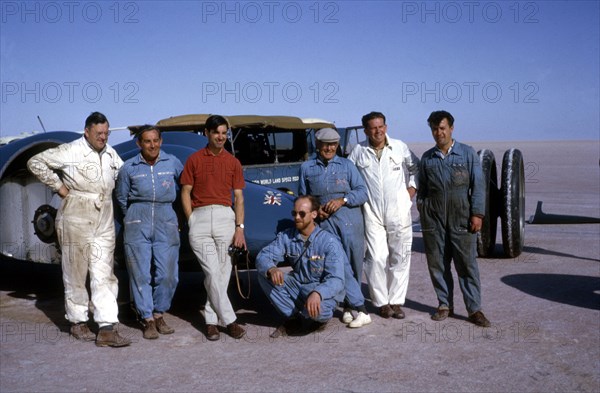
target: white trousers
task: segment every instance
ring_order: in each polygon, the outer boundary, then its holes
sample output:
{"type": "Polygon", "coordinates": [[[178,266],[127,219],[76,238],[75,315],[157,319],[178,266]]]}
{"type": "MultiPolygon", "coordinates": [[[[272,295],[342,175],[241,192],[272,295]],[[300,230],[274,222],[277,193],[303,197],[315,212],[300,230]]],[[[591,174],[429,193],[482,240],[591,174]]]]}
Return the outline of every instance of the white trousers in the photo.
{"type": "Polygon", "coordinates": [[[393,221],[388,219],[385,223],[371,212],[364,209],[366,246],[366,253],[364,268],[373,305],[379,307],[389,304],[396,305],[404,305],[408,286],[412,243],[412,222],[410,211],[398,217],[393,221]]]}
{"type": "Polygon", "coordinates": [[[207,293],[207,300],[204,315],[206,324],[217,325],[219,320],[226,326],[237,319],[227,293],[228,285],[231,277],[232,265],[231,258],[228,253],[228,249],[232,242],[235,229],[235,214],[230,207],[219,205],[210,205],[194,209],[189,219],[189,237],[190,245],[201,266],[205,276],[204,283],[207,293]]]}
{"type": "Polygon", "coordinates": [[[118,322],[118,307],[117,302],[118,282],[113,269],[114,264],[115,232],[112,200],[110,196],[102,201],[89,197],[77,195],[73,192],[63,200],[57,217],[56,228],[62,254],[62,263],[63,279],[65,290],[65,300],[66,318],[73,323],[84,322],[88,320],[88,308],[93,310],[94,320],[100,327],[113,324],[118,322]],[[90,277],[91,305],[86,287],[86,278],[89,271],[90,277]]]}

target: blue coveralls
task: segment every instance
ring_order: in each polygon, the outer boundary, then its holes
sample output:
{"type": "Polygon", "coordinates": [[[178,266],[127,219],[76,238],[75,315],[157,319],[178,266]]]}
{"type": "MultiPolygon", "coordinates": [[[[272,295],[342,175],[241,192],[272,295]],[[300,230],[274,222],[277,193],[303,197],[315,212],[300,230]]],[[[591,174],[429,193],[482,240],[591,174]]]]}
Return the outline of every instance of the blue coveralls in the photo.
{"type": "Polygon", "coordinates": [[[305,305],[307,299],[311,292],[316,291],[321,295],[321,313],[314,320],[321,322],[325,322],[331,319],[338,302],[343,299],[344,281],[343,265],[348,263],[340,242],[333,234],[316,227],[306,242],[295,228],[291,228],[279,233],[274,241],[261,250],[256,259],[256,264],[259,283],[270,301],[281,314],[288,318],[299,312],[306,318],[310,318],[305,305]],[[275,286],[266,275],[269,269],[284,261],[291,265],[293,270],[284,274],[284,286],[275,286]]]}
{"type": "Polygon", "coordinates": [[[169,309],[178,281],[178,259],[180,242],[177,217],[172,205],[176,198],[178,179],[184,167],[176,157],[161,151],[155,165],[149,165],[140,154],[126,161],[119,173],[116,188],[116,198],[124,216],[124,243],[131,290],[137,311],[142,318],[152,318],[153,312],[162,313],[169,309]]]}
{"type": "Polygon", "coordinates": [[[320,223],[321,228],[335,234],[340,240],[349,261],[344,267],[347,302],[354,307],[363,306],[365,300],[360,288],[362,278],[365,249],[364,221],[361,207],[368,199],[367,188],[362,177],[353,163],[347,159],[335,155],[326,166],[320,158],[318,158],[303,163],[300,170],[299,183],[299,195],[311,195],[317,197],[322,206],[333,199],[347,197],[347,203],[327,219],[320,223]]]}
{"type": "Polygon", "coordinates": [[[453,308],[453,282],[450,261],[454,260],[459,283],[469,316],[481,309],[480,281],[476,255],[476,234],[469,232],[470,216],[477,215],[484,216],[484,188],[483,177],[479,159],[473,148],[455,141],[445,158],[437,146],[424,153],[420,162],[419,173],[419,185],[417,199],[428,266],[431,279],[441,308],[453,308]]]}

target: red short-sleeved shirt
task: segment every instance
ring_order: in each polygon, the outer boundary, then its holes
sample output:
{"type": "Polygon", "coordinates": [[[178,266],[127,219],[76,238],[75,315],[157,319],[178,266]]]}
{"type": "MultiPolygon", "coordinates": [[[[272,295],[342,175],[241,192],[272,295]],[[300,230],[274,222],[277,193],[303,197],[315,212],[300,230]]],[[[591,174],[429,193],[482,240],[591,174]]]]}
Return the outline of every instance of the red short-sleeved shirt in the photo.
{"type": "Polygon", "coordinates": [[[238,159],[225,150],[223,150],[216,156],[206,147],[189,156],[186,162],[180,179],[181,185],[192,185],[191,198],[192,208],[216,204],[227,206],[232,206],[232,199],[231,192],[235,189],[243,189],[245,186],[243,175],[242,167],[238,159]]]}

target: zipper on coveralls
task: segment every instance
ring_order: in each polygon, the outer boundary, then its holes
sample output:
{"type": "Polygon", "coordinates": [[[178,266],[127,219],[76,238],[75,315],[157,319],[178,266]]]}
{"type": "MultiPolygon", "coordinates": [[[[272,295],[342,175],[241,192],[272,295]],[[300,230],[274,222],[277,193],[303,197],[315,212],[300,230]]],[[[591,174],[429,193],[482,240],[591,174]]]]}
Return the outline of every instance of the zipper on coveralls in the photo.
{"type": "Polygon", "coordinates": [[[150,165],[152,183],[153,195],[151,207],[151,217],[152,235],[154,231],[154,226],[155,206],[156,192],[155,187],[154,170],[153,172],[154,165],[150,165]]]}

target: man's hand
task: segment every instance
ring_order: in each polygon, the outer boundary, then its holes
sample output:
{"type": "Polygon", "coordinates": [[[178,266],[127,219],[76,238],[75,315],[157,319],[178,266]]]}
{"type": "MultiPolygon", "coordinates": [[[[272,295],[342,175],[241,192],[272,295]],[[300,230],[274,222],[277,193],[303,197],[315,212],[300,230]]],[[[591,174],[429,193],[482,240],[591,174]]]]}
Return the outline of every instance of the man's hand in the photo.
{"type": "Polygon", "coordinates": [[[482,226],[482,218],[477,216],[471,216],[470,219],[470,232],[472,233],[476,233],[480,231],[482,226]]]}
{"type": "Polygon", "coordinates": [[[323,210],[330,215],[334,213],[342,207],[345,203],[343,199],[344,198],[337,198],[329,201],[323,206],[323,210]]]}
{"type": "Polygon", "coordinates": [[[318,212],[318,217],[320,221],[323,221],[329,218],[330,215],[324,211],[322,206],[321,206],[318,212]]]}
{"type": "Polygon", "coordinates": [[[233,239],[232,242],[235,247],[240,248],[246,250],[247,248],[243,229],[237,227],[234,233],[233,239]]]}
{"type": "Polygon", "coordinates": [[[58,191],[59,196],[64,199],[67,195],[68,195],[69,191],[64,184],[63,184],[59,190],[58,191]]]}
{"type": "Polygon", "coordinates": [[[284,274],[280,269],[276,267],[272,267],[267,271],[267,275],[270,279],[273,284],[277,286],[282,286],[284,283],[284,274]]]}
{"type": "Polygon", "coordinates": [[[409,192],[410,199],[412,199],[416,193],[417,192],[416,188],[412,187],[408,187],[410,188],[407,188],[408,194],[409,192]]]}
{"type": "Polygon", "coordinates": [[[320,313],[321,297],[319,293],[315,291],[313,291],[309,295],[305,305],[311,318],[316,318],[320,313]]]}

